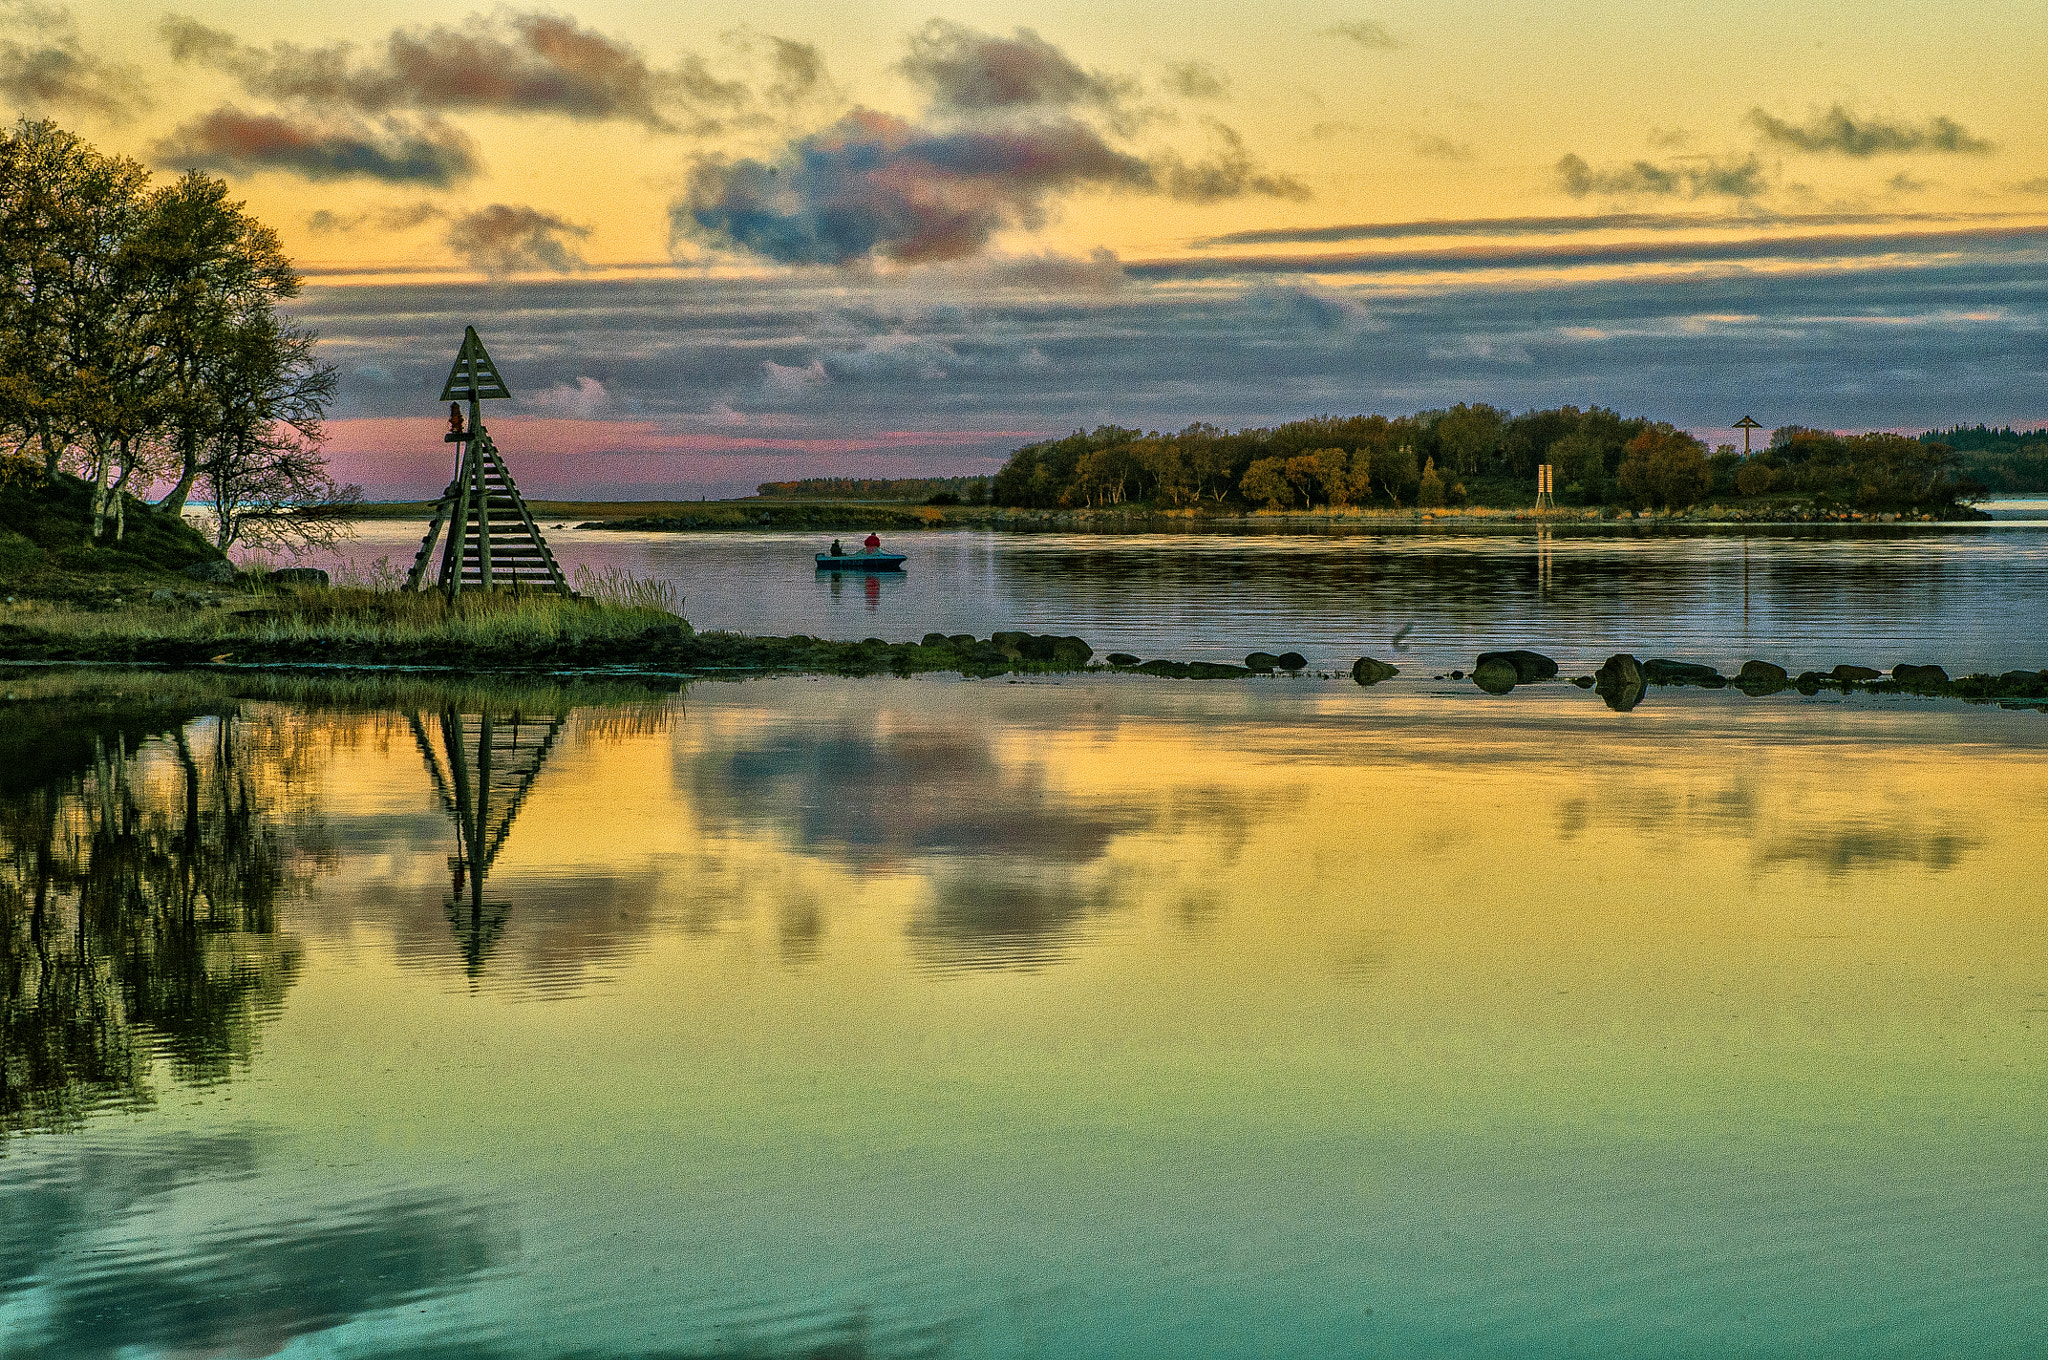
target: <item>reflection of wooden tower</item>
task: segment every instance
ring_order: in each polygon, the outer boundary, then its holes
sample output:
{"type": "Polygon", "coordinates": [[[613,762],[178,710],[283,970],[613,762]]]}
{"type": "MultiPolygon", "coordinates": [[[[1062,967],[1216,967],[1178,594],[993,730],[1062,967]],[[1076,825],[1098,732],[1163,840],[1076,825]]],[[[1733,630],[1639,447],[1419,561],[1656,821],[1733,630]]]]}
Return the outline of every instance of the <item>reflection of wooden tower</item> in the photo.
{"type": "Polygon", "coordinates": [[[433,783],[458,831],[458,852],[447,860],[453,877],[447,912],[472,978],[481,974],[485,957],[503,927],[506,905],[484,902],[484,880],[546,758],[567,720],[563,713],[542,721],[518,715],[462,714],[451,705],[432,719],[417,713],[410,718],[412,731],[433,783]],[[438,747],[429,731],[430,723],[438,726],[438,747]]]}
{"type": "Polygon", "coordinates": [[[503,585],[572,593],[480,418],[480,400],[511,396],[473,327],[468,327],[440,400],[469,403],[466,428],[458,405],[453,406],[447,441],[459,445],[454,477],[443,492],[406,584],[409,590],[423,589],[436,541],[445,525],[449,534],[434,585],[453,596],[465,588],[488,589],[503,585]]]}

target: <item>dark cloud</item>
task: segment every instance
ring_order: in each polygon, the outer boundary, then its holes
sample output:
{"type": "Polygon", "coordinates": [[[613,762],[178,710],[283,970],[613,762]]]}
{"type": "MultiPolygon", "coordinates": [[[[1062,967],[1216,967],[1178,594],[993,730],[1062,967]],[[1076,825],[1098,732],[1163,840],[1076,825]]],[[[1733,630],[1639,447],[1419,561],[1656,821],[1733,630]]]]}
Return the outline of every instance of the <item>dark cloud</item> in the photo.
{"type": "Polygon", "coordinates": [[[494,204],[454,219],[446,239],[451,250],[475,267],[493,275],[538,271],[566,273],[582,268],[584,262],[569,241],[589,236],[590,229],[523,205],[494,204]]]}
{"type": "Polygon", "coordinates": [[[1941,213],[1847,213],[1789,214],[1754,213],[1710,214],[1620,213],[1499,218],[1431,219],[1405,222],[1346,224],[1325,227],[1257,229],[1196,238],[1190,244],[1197,248],[1266,244],[1303,244],[1455,236],[1507,237],[1529,235],[1565,235],[1607,230],[1674,231],[1782,226],[1809,227],[1949,223],[2003,220],[2019,215],[2008,213],[1957,214],[1941,213]]]}
{"type": "Polygon", "coordinates": [[[1993,143],[1974,136],[1947,116],[1933,115],[1921,123],[1891,122],[1875,119],[1859,119],[1838,103],[1824,113],[1814,113],[1805,124],[1790,124],[1754,107],[1748,117],[1767,140],[1802,152],[1839,154],[1859,158],[1891,153],[1985,153],[1993,150],[1993,143]]]}
{"type": "Polygon", "coordinates": [[[1401,45],[1382,24],[1370,21],[1353,21],[1338,24],[1321,31],[1322,36],[1337,37],[1347,40],[1367,49],[1388,50],[1397,48],[1401,45]]]}
{"type": "MultiPolygon", "coordinates": [[[[159,29],[174,59],[225,71],[255,96],[362,114],[407,110],[470,110],[557,115],[581,120],[633,122],[656,131],[714,130],[751,109],[758,97],[745,81],[722,77],[694,53],[670,68],[653,67],[635,47],[557,14],[504,10],[464,25],[395,30],[367,55],[348,43],[309,48],[282,42],[259,48],[186,16],[167,16],[159,29]]],[[[823,83],[825,67],[815,48],[783,39],[743,33],[734,39],[745,50],[766,49],[771,78],[762,98],[779,103],[798,102],[823,83]]]]}
{"type": "Polygon", "coordinates": [[[980,251],[995,232],[1011,225],[1034,227],[1045,221],[1047,197],[1058,192],[1094,186],[1154,188],[1154,171],[1142,160],[1111,148],[1087,125],[1064,119],[986,130],[931,131],[872,110],[856,109],[829,128],[795,141],[774,164],[752,159],[701,162],[692,173],[686,197],[671,208],[675,234],[744,250],[782,263],[843,265],[877,256],[907,262],[961,258],[980,251]]]}
{"type": "Polygon", "coordinates": [[[1559,187],[1575,198],[1596,194],[1616,196],[1675,195],[1696,198],[1706,196],[1754,197],[1768,188],[1761,163],[1754,155],[1740,162],[1727,163],[1713,157],[1687,157],[1662,165],[1643,160],[1596,170],[1578,155],[1569,153],[1560,159],[1555,168],[1559,187]]]}
{"type": "Polygon", "coordinates": [[[2010,188],[2016,192],[2028,194],[2048,194],[2048,176],[2041,176],[2011,185],[2010,188]]]}
{"type": "Polygon", "coordinates": [[[1468,143],[1461,143],[1440,135],[1415,132],[1409,135],[1410,150],[1416,155],[1423,158],[1449,160],[1466,160],[1472,156],[1472,146],[1468,143]]]}
{"type": "Polygon", "coordinates": [[[1928,232],[1794,236],[1753,236],[1745,239],[1698,242],[1642,242],[1534,247],[1482,246],[1350,254],[1307,254],[1127,262],[1124,271],[1134,279],[1189,279],[1268,276],[1278,274],[1375,274],[1579,268],[1631,264],[1684,264],[1743,261],[1849,259],[1899,254],[1938,255],[1971,248],[2014,247],[2033,249],[2048,247],[2048,228],[2029,225],[1928,232]]]}
{"type": "Polygon", "coordinates": [[[1290,175],[1269,172],[1260,167],[1248,152],[1239,133],[1224,124],[1208,120],[1220,146],[1214,154],[1191,164],[1169,154],[1163,161],[1161,179],[1169,196],[1182,201],[1206,203],[1257,195],[1302,202],[1313,196],[1307,186],[1290,175]]]}
{"type": "Polygon", "coordinates": [[[1166,70],[1166,85],[1171,92],[1185,98],[1202,99],[1222,99],[1228,97],[1228,78],[1213,66],[1199,61],[1169,64],[1166,70]]]}
{"type": "Polygon", "coordinates": [[[1020,28],[1009,39],[985,34],[942,19],[933,19],[909,39],[911,52],[900,68],[929,94],[935,109],[946,112],[981,113],[1006,110],[1065,109],[1086,105],[1114,111],[1135,89],[1129,80],[1086,71],[1030,29],[1020,28]]]}
{"type": "Polygon", "coordinates": [[[141,71],[132,65],[105,60],[85,50],[68,8],[37,5],[30,0],[0,4],[0,28],[19,36],[0,38],[0,94],[22,112],[90,112],[119,122],[148,107],[146,83],[141,71]]]}
{"type": "Polygon", "coordinates": [[[472,143],[460,131],[434,120],[419,124],[396,118],[385,120],[380,128],[353,119],[297,121],[277,114],[253,114],[225,105],[182,126],[155,147],[156,162],[175,169],[206,169],[237,176],[279,170],[313,180],[361,178],[444,187],[474,176],[481,168],[472,143]]]}
{"type": "Polygon", "coordinates": [[[307,226],[317,233],[347,234],[368,227],[381,231],[394,232],[412,229],[428,222],[449,216],[446,209],[427,201],[420,201],[411,204],[387,206],[373,211],[344,215],[325,209],[315,211],[307,219],[307,226]]]}

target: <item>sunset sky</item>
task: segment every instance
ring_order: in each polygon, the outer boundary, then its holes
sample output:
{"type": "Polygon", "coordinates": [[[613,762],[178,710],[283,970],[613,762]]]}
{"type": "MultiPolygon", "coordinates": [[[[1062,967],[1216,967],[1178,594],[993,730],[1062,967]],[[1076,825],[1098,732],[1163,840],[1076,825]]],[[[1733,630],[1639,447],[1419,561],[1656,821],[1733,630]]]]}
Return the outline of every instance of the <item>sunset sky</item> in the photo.
{"type": "Polygon", "coordinates": [[[1849,429],[2047,422],[2048,129],[2037,85],[2048,15],[2042,4],[1183,4],[895,5],[578,3],[567,9],[229,1],[186,10],[100,0],[64,7],[0,0],[0,83],[16,114],[53,119],[166,175],[194,166],[222,175],[281,236],[309,282],[295,309],[343,377],[329,452],[338,475],[378,496],[430,496],[447,476],[435,398],[466,324],[476,324],[516,395],[486,415],[530,494],[721,495],[772,477],[987,472],[1019,443],[1105,422],[1164,429],[1487,401],[1515,409],[1575,402],[1666,418],[1720,443],[1737,417],[1849,429]]]}

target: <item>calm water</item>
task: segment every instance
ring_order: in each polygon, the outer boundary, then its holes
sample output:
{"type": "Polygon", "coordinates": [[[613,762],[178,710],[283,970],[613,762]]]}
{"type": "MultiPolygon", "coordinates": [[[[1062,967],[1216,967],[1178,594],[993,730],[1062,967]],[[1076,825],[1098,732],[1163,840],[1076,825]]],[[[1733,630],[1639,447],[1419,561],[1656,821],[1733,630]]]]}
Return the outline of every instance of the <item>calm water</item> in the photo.
{"type": "Polygon", "coordinates": [[[538,686],[314,683],[15,671],[0,678],[0,939],[6,942],[0,1109],[0,1356],[630,1356],[2037,1355],[2048,1333],[2048,930],[2034,885],[2048,867],[2043,715],[1935,701],[1660,690],[1627,715],[1559,684],[1492,699],[1452,683],[842,680],[700,684],[680,693],[538,686]]]}
{"type": "MultiPolygon", "coordinates": [[[[906,640],[931,631],[985,635],[1005,627],[1084,636],[1101,652],[1238,660],[1249,650],[1300,650],[1316,664],[1348,666],[1361,653],[1436,672],[1467,666],[1479,650],[1527,645],[1586,671],[1615,651],[1709,662],[1730,670],[1756,655],[1798,670],[1848,661],[1887,669],[1901,661],[1934,662],[1960,672],[2048,666],[2048,524],[2037,518],[1996,524],[1675,534],[1621,529],[1276,536],[1048,535],[946,531],[893,538],[912,559],[901,576],[820,575],[810,563],[826,538],[788,534],[651,534],[551,529],[550,541],[567,567],[616,568],[675,581],[696,627],[753,633],[906,640]]],[[[381,557],[407,568],[418,545],[419,526],[370,523],[339,558],[364,569],[381,557]]]]}

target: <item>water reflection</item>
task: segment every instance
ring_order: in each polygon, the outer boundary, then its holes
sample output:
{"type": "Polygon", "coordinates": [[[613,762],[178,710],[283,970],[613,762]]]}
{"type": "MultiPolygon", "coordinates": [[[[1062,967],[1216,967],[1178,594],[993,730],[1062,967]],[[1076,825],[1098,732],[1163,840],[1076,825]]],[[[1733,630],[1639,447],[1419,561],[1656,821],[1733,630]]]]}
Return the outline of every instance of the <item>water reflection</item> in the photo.
{"type": "Polygon", "coordinates": [[[0,765],[0,1132],[73,1126],[95,1104],[147,1104],[154,1057],[183,1082],[215,1081],[249,1059],[259,1025],[278,1005],[300,969],[299,949],[279,925],[278,907],[308,883],[319,864],[286,826],[296,810],[287,788],[308,755],[273,727],[213,701],[176,703],[118,694],[94,706],[36,700],[10,705],[0,765]]]}
{"type": "Polygon", "coordinates": [[[448,860],[453,880],[445,909],[472,978],[481,974],[486,954],[505,924],[506,904],[485,902],[485,878],[505,843],[521,807],[569,718],[566,706],[537,721],[516,710],[504,713],[488,710],[469,716],[450,704],[435,714],[412,713],[407,720],[431,780],[457,830],[458,852],[448,860]]]}
{"type": "Polygon", "coordinates": [[[449,1294],[514,1255],[517,1241],[485,1211],[452,1194],[394,1191],[336,1201],[284,1194],[263,1184],[261,1147],[249,1135],[168,1136],[146,1145],[92,1145],[47,1151],[32,1163],[0,1163],[0,1305],[9,1305],[17,1323],[0,1342],[0,1356],[95,1360],[139,1353],[162,1357],[258,1357],[346,1321],[449,1294]]]}

